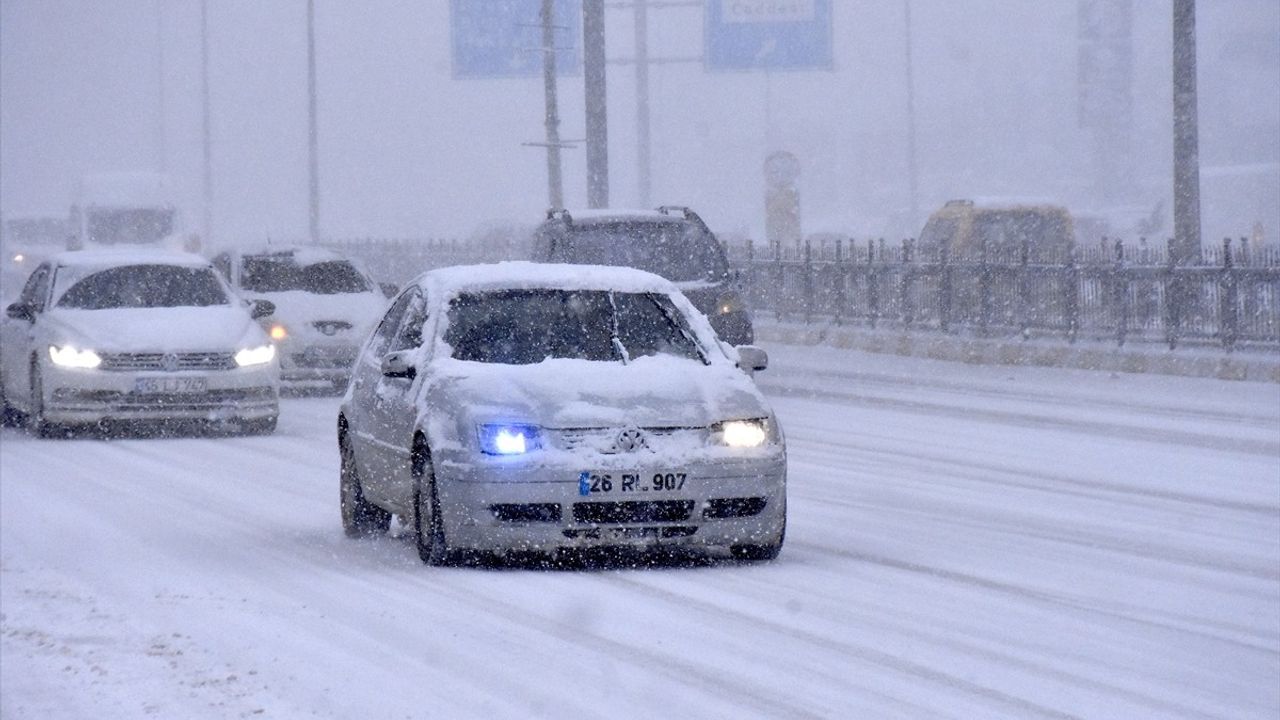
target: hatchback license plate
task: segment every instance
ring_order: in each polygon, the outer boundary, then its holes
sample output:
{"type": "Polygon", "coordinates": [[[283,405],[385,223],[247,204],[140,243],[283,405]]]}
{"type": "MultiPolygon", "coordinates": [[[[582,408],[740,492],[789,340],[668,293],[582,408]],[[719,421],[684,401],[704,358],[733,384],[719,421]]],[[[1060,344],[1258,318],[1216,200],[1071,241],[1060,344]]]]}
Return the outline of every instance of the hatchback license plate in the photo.
{"type": "Polygon", "coordinates": [[[207,391],[207,378],[199,377],[150,377],[135,379],[135,392],[146,394],[169,393],[195,393],[207,391]]]}
{"type": "Polygon", "coordinates": [[[680,472],[632,473],[596,473],[584,471],[579,476],[579,495],[586,496],[596,494],[640,493],[659,492],[672,492],[682,490],[687,478],[687,473],[680,472]]]}

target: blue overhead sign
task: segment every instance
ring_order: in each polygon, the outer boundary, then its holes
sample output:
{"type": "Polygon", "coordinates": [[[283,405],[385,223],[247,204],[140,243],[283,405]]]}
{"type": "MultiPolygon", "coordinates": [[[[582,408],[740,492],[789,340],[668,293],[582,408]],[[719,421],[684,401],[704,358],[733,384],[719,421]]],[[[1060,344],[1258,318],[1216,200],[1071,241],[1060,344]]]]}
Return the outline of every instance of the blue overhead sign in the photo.
{"type": "Polygon", "coordinates": [[[833,65],[832,54],[832,15],[831,0],[706,0],[705,23],[705,64],[709,71],[740,70],[780,70],[831,69],[833,65]]]}
{"type": "MultiPolygon", "coordinates": [[[[540,75],[543,70],[542,35],[540,14],[541,0],[452,0],[450,13],[453,77],[457,79],[531,77],[540,75]]],[[[582,21],[581,0],[554,0],[554,16],[557,75],[577,75],[581,69],[581,53],[582,21]]]]}

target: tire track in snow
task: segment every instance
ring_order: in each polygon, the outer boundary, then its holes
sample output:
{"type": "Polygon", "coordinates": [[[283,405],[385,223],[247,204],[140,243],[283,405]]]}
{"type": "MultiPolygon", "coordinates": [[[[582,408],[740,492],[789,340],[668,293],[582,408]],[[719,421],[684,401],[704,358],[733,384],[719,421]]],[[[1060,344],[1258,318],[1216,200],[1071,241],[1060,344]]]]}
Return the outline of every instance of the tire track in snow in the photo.
{"type": "MultiPolygon", "coordinates": [[[[744,624],[833,651],[848,658],[874,663],[917,678],[940,683],[948,687],[1021,711],[1029,710],[1048,717],[1077,717],[1003,692],[915,662],[864,646],[855,646],[839,642],[806,630],[774,622],[768,619],[721,605],[712,604],[693,596],[623,577],[614,577],[609,582],[644,592],[651,596],[673,602],[683,607],[691,606],[710,618],[735,617],[744,624]]],[[[1150,708],[1174,712],[1187,716],[1212,720],[1212,716],[1113,684],[1084,677],[975,645],[903,628],[892,628],[897,632],[913,635],[918,639],[989,660],[1002,666],[1015,667],[1086,690],[1100,690],[1150,708]]],[[[847,622],[848,618],[827,613],[824,618],[839,623],[847,622]]],[[[886,696],[901,703],[901,698],[886,696]]]]}

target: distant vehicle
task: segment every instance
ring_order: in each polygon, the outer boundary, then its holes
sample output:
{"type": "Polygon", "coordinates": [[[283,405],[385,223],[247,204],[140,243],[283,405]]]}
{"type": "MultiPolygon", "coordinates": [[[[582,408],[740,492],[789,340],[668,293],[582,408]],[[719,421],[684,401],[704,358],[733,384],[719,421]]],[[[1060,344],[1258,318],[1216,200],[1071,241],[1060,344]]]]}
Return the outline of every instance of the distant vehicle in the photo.
{"type": "Polygon", "coordinates": [[[296,389],[331,389],[339,393],[344,390],[361,343],[368,335],[386,307],[387,297],[368,274],[346,257],[327,249],[303,246],[272,246],[251,250],[226,251],[215,256],[212,262],[244,298],[269,300],[276,312],[263,323],[279,350],[282,381],[286,387],[296,389]]]}
{"type": "Polygon", "coordinates": [[[748,374],[768,366],[765,351],[749,345],[735,349],[718,339],[707,322],[673,284],[653,274],[627,268],[505,263],[440,269],[423,274],[400,293],[365,344],[338,419],[342,519],[348,536],[385,532],[394,513],[415,529],[418,553],[427,564],[447,563],[461,552],[541,551],[606,546],[703,548],[729,551],[746,559],[772,559],[784,542],[786,503],[786,453],[779,422],[748,374]]]}
{"type": "Polygon", "coordinates": [[[181,237],[181,219],[169,178],[162,174],[146,172],[90,173],[82,177],[70,215],[73,249],[98,249],[122,246],[148,246],[195,251],[200,248],[187,247],[188,241],[181,237]]]}
{"type": "Polygon", "coordinates": [[[538,262],[627,266],[655,273],[675,283],[697,309],[705,314],[720,337],[733,345],[748,345],[754,341],[753,323],[735,272],[730,269],[723,247],[699,216],[688,208],[664,206],[655,211],[637,210],[588,210],[582,211],[552,210],[535,233],[533,259],[538,262]]]}
{"type": "Polygon", "coordinates": [[[977,260],[983,253],[990,262],[1019,262],[1024,245],[1028,250],[1030,261],[1063,261],[1074,246],[1074,233],[1071,215],[1064,207],[1035,200],[1004,199],[951,200],[931,215],[920,234],[916,247],[923,253],[935,255],[946,249],[952,258],[977,260]]]}
{"type": "Polygon", "coordinates": [[[274,347],[254,318],[271,312],[268,302],[251,306],[237,297],[204,258],[195,255],[148,251],[77,251],[58,253],[34,269],[20,295],[0,321],[0,394],[6,419],[22,415],[37,434],[46,438],[66,429],[110,421],[155,420],[189,420],[231,424],[247,433],[271,433],[278,418],[278,369],[274,347]]]}

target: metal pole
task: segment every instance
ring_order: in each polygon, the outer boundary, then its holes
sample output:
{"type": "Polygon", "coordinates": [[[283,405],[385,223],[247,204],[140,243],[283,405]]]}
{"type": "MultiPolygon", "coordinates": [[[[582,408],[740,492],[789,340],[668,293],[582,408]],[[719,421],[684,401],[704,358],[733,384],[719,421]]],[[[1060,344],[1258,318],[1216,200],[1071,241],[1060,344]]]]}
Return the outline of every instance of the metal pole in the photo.
{"type": "Polygon", "coordinates": [[[208,20],[208,0],[201,0],[201,66],[202,112],[203,192],[203,240],[206,247],[211,247],[212,211],[211,125],[209,66],[208,20]]]}
{"type": "Polygon", "coordinates": [[[1173,7],[1174,193],[1175,246],[1177,253],[1177,265],[1185,264],[1200,256],[1201,240],[1196,71],[1195,0],[1174,0],[1173,7]]]}
{"type": "Polygon", "coordinates": [[[904,0],[905,42],[905,68],[906,76],[908,137],[907,138],[909,197],[909,226],[914,233],[919,229],[918,220],[918,180],[913,67],[913,48],[911,10],[910,0],[904,0]]]}
{"type": "Polygon", "coordinates": [[[163,4],[162,0],[156,0],[155,10],[156,14],[156,39],[157,47],[156,58],[157,84],[156,137],[157,164],[159,172],[163,173],[167,172],[167,150],[165,126],[166,103],[165,82],[164,23],[163,4]]]}
{"type": "Polygon", "coordinates": [[[541,9],[543,66],[545,102],[545,118],[547,153],[549,203],[552,208],[563,208],[563,202],[558,121],[556,74],[556,62],[554,36],[554,9],[553,0],[542,0],[541,9]]]}
{"type": "Polygon", "coordinates": [[[649,207],[651,200],[651,150],[649,92],[649,63],[647,45],[647,0],[634,0],[634,7],[636,94],[638,197],[640,207],[649,207]]]}
{"type": "Polygon", "coordinates": [[[309,133],[308,141],[309,159],[309,236],[311,244],[318,243],[320,238],[319,224],[320,210],[318,167],[318,143],[316,69],[314,30],[314,0],[307,0],[307,50],[309,133]]]}
{"type": "Polygon", "coordinates": [[[609,206],[608,151],[604,9],[603,0],[583,0],[583,13],[584,84],[588,204],[592,208],[603,208],[609,206]]]}

